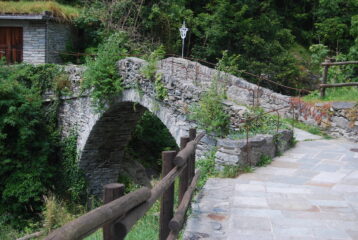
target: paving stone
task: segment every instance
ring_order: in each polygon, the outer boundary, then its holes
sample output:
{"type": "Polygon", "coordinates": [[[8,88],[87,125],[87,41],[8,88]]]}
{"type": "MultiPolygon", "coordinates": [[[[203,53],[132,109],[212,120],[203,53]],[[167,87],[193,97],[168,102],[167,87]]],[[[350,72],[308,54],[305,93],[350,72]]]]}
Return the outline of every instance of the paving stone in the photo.
{"type": "Polygon", "coordinates": [[[242,192],[264,192],[266,191],[265,186],[261,185],[245,184],[236,184],[235,187],[235,191],[242,192]]]}
{"type": "MultiPolygon", "coordinates": [[[[214,231],[222,231],[221,239],[239,240],[250,239],[257,240],[340,240],[351,240],[358,239],[358,157],[348,149],[358,146],[343,140],[322,140],[299,142],[294,149],[285,152],[283,156],[275,158],[270,166],[256,169],[253,173],[243,174],[233,181],[228,181],[221,179],[215,179],[215,183],[209,181],[204,191],[215,189],[215,194],[206,194],[200,200],[205,207],[205,211],[192,217],[205,219],[194,223],[206,225],[209,213],[217,214],[222,213],[214,208],[223,198],[220,193],[225,197],[225,220],[212,223],[206,227],[199,226],[195,227],[191,226],[186,229],[200,229],[200,232],[211,235],[206,239],[219,239],[219,232],[216,236],[214,231]]],[[[302,133],[301,138],[313,137],[302,133]]],[[[190,219],[188,224],[194,224],[190,219]]]]}
{"type": "Polygon", "coordinates": [[[266,199],[265,198],[253,197],[234,197],[233,206],[238,207],[257,208],[268,208],[268,204],[266,199]]]}
{"type": "Polygon", "coordinates": [[[245,230],[258,231],[272,231],[272,227],[269,218],[263,217],[255,217],[247,216],[244,218],[237,216],[233,216],[231,219],[234,230],[235,229],[245,230]]]}

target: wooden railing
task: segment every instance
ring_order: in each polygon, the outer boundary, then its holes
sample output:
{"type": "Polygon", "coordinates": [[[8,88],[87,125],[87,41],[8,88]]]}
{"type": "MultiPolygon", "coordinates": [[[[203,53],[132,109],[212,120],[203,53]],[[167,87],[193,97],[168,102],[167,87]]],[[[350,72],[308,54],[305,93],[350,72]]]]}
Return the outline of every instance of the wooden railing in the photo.
{"type": "Polygon", "coordinates": [[[172,240],[177,238],[178,234],[182,227],[185,219],[185,215],[190,204],[191,199],[200,175],[200,171],[195,171],[195,152],[197,144],[204,135],[204,132],[196,136],[196,129],[190,129],[188,137],[181,137],[181,149],[178,154],[176,151],[166,151],[162,152],[162,179],[151,189],[143,187],[133,192],[124,195],[124,185],[116,183],[106,185],[104,188],[104,205],[97,208],[64,225],[63,227],[55,230],[44,239],[49,240],[75,240],[84,238],[94,232],[98,229],[103,227],[103,234],[104,240],[124,239],[134,225],[153,205],[161,196],[160,219],[160,228],[159,239],[162,240],[168,239],[172,240]],[[179,205],[174,215],[174,182],[177,176],[180,176],[179,189],[179,205]]]}
{"type": "Polygon", "coordinates": [[[354,64],[358,64],[358,61],[354,61],[338,62],[333,62],[329,59],[326,59],[325,62],[321,63],[321,67],[322,65],[324,68],[322,76],[321,84],[319,85],[320,93],[320,97],[324,97],[325,95],[325,90],[326,88],[337,87],[356,86],[358,86],[358,82],[340,83],[331,84],[327,84],[328,72],[329,67],[332,66],[343,65],[354,64]]]}

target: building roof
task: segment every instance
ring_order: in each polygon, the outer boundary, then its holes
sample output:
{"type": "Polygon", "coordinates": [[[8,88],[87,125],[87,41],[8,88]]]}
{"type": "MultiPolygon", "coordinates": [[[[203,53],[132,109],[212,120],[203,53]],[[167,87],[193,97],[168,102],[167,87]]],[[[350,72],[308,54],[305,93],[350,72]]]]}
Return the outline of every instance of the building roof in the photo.
{"type": "Polygon", "coordinates": [[[52,13],[50,12],[45,12],[42,14],[17,14],[5,13],[7,14],[0,13],[0,20],[56,20],[56,18],[52,16],[52,13]]]}
{"type": "Polygon", "coordinates": [[[79,16],[81,10],[78,8],[66,5],[60,4],[55,1],[2,1],[0,0],[0,19],[15,20],[53,20],[63,22],[71,22],[79,16]]]}

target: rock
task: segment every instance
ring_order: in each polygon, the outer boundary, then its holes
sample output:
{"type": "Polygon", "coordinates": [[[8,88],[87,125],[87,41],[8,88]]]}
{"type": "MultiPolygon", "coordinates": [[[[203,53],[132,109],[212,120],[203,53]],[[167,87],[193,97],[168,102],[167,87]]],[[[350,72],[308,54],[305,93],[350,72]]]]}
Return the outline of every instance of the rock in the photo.
{"type": "Polygon", "coordinates": [[[246,139],[235,140],[227,139],[218,139],[217,146],[219,148],[216,154],[216,166],[218,170],[222,170],[224,165],[254,164],[253,165],[257,164],[260,160],[262,156],[267,156],[273,158],[278,152],[282,152],[288,149],[293,138],[293,130],[280,130],[277,134],[273,135],[261,134],[248,139],[248,144],[246,139]]]}
{"type": "Polygon", "coordinates": [[[223,104],[227,106],[231,106],[234,105],[234,102],[233,102],[229,100],[226,100],[222,101],[222,105],[223,104]]]}
{"type": "Polygon", "coordinates": [[[334,110],[347,109],[353,108],[356,104],[357,103],[349,102],[333,102],[332,105],[332,107],[334,110]]]}
{"type": "Polygon", "coordinates": [[[231,106],[231,110],[237,113],[241,114],[248,111],[248,108],[244,106],[234,104],[234,105],[231,106]]]}
{"type": "Polygon", "coordinates": [[[331,121],[336,125],[334,126],[337,126],[341,128],[349,128],[349,122],[346,118],[342,117],[332,117],[331,121]]]}
{"type": "Polygon", "coordinates": [[[249,106],[251,103],[251,99],[249,99],[249,91],[242,88],[240,88],[236,86],[230,86],[227,91],[227,98],[233,101],[237,104],[248,104],[249,102],[249,106]]]}
{"type": "Polygon", "coordinates": [[[234,155],[225,153],[218,151],[217,151],[215,155],[215,160],[217,164],[222,165],[238,165],[240,160],[240,159],[239,155],[234,155]]]}
{"type": "Polygon", "coordinates": [[[274,137],[275,140],[276,138],[276,154],[282,153],[288,149],[290,148],[290,144],[293,139],[293,131],[289,130],[279,130],[278,135],[277,133],[274,137]]]}
{"type": "Polygon", "coordinates": [[[239,142],[238,140],[234,140],[226,138],[224,139],[218,139],[217,142],[217,147],[220,147],[228,149],[237,149],[238,147],[238,142],[239,142]]]}

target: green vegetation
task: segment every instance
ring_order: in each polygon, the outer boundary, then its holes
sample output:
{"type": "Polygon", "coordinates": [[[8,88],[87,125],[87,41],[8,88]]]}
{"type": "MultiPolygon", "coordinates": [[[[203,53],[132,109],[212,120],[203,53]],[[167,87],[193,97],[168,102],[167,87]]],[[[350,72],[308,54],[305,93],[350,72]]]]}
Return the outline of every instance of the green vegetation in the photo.
{"type": "Polygon", "coordinates": [[[141,73],[148,79],[152,81],[154,81],[156,77],[157,66],[157,62],[162,59],[163,59],[165,55],[165,51],[163,46],[162,45],[154,51],[150,53],[148,57],[144,58],[146,59],[148,63],[144,66],[141,69],[141,73]]]}
{"type": "MultiPolygon", "coordinates": [[[[174,0],[169,2],[165,0],[145,1],[138,0],[86,1],[80,14],[74,21],[75,25],[83,30],[83,43],[78,51],[89,53],[96,53],[99,46],[106,42],[111,34],[118,32],[125,32],[131,41],[130,45],[136,54],[143,55],[163,44],[166,53],[177,54],[181,52],[181,42],[178,35],[178,29],[185,19],[189,29],[185,55],[209,61],[213,63],[224,63],[231,66],[220,70],[244,77],[253,82],[257,82],[261,80],[244,72],[250,72],[258,76],[264,76],[276,82],[293,87],[312,89],[316,87],[319,73],[318,63],[326,57],[333,57],[337,60],[356,60],[358,56],[357,28],[358,22],[358,5],[356,0],[319,0],[299,2],[291,0],[287,1],[269,0],[262,1],[254,0],[237,1],[233,3],[228,0],[206,0],[194,3],[187,0],[174,0]],[[312,57],[308,54],[311,49],[312,57]]],[[[357,75],[357,66],[337,67],[341,69],[340,78],[346,82],[353,81],[357,75]]],[[[290,90],[262,81],[261,84],[275,90],[285,93],[299,94],[290,90]]],[[[62,0],[63,3],[79,4],[79,1],[62,0]]]]}
{"type": "Polygon", "coordinates": [[[134,159],[138,161],[146,168],[150,168],[154,169],[158,174],[161,169],[161,152],[167,150],[175,150],[177,147],[176,143],[169,131],[159,119],[152,113],[146,110],[138,122],[135,128],[130,141],[127,146],[126,153],[130,155],[134,159]]]}
{"type": "Polygon", "coordinates": [[[194,104],[190,107],[190,119],[195,120],[201,129],[205,129],[206,132],[216,135],[220,136],[224,136],[228,133],[229,129],[229,124],[230,120],[229,116],[225,111],[222,102],[225,98],[225,94],[216,81],[213,81],[208,91],[202,94],[198,103],[194,104]]]}
{"type": "Polygon", "coordinates": [[[161,73],[157,73],[157,65],[158,61],[164,58],[165,54],[164,48],[162,45],[154,51],[150,53],[150,55],[145,59],[149,62],[141,68],[141,72],[145,77],[153,82],[154,82],[156,97],[161,100],[168,96],[168,92],[163,83],[162,79],[163,75],[161,73]]]}
{"type": "Polygon", "coordinates": [[[289,129],[289,125],[285,122],[279,117],[275,114],[266,114],[262,108],[258,107],[250,108],[249,107],[249,111],[244,114],[243,120],[245,120],[240,131],[230,132],[229,137],[233,139],[241,139],[259,134],[273,134],[282,129],[289,129]]]}
{"type": "Polygon", "coordinates": [[[62,152],[61,161],[61,167],[62,165],[61,172],[63,181],[61,181],[62,189],[63,187],[62,197],[66,199],[67,198],[70,202],[75,203],[81,203],[85,202],[86,193],[87,187],[84,174],[80,168],[79,169],[77,150],[77,136],[75,132],[76,131],[72,131],[68,137],[64,138],[61,142],[61,154],[62,152]]]}
{"type": "MultiPolygon", "coordinates": [[[[55,196],[51,195],[49,197],[45,197],[45,205],[43,213],[43,226],[42,230],[43,230],[47,233],[61,226],[70,221],[71,221],[77,217],[73,212],[69,212],[68,207],[65,203],[59,200],[55,197],[55,196]]],[[[76,206],[76,210],[79,215],[84,213],[84,209],[80,207],[76,206]]]]}
{"type": "Polygon", "coordinates": [[[358,102],[358,88],[356,87],[342,87],[338,88],[327,88],[326,91],[326,96],[322,98],[320,97],[320,93],[318,90],[314,91],[307,95],[303,97],[303,100],[307,102],[314,102],[312,103],[319,102],[323,102],[344,101],[349,101],[358,102]]]}
{"type": "Polygon", "coordinates": [[[272,161],[272,158],[269,156],[265,155],[261,155],[260,160],[256,165],[256,166],[260,167],[269,165],[272,161]]]}
{"type": "MultiPolygon", "coordinates": [[[[285,122],[290,125],[295,127],[306,131],[312,134],[321,136],[325,138],[326,139],[331,139],[331,137],[318,127],[317,126],[309,125],[299,121],[290,119],[284,119],[285,122]]],[[[295,142],[291,143],[294,144],[295,144],[295,142]]]]}
{"type": "Polygon", "coordinates": [[[105,103],[113,96],[118,93],[122,90],[121,81],[116,66],[116,62],[124,57],[128,51],[126,46],[128,46],[128,39],[125,33],[119,32],[120,33],[115,33],[110,36],[107,41],[100,45],[98,49],[97,56],[95,59],[89,58],[87,60],[87,69],[84,74],[84,80],[83,87],[86,89],[92,89],[91,93],[91,97],[94,103],[99,110],[103,108],[105,103]]]}
{"type": "Polygon", "coordinates": [[[236,177],[241,173],[246,173],[253,172],[253,167],[245,165],[239,166],[233,166],[229,165],[225,166],[222,170],[217,170],[215,167],[215,155],[218,149],[214,148],[207,152],[203,158],[197,160],[196,163],[197,168],[201,170],[201,175],[197,185],[197,189],[201,189],[209,178],[217,177],[222,178],[232,178],[236,177]]]}
{"type": "Polygon", "coordinates": [[[248,165],[238,166],[227,165],[225,166],[224,166],[223,170],[219,172],[219,173],[218,177],[225,178],[235,178],[238,176],[242,173],[250,173],[254,171],[254,168],[248,165]]]}
{"type": "Polygon", "coordinates": [[[159,225],[160,201],[156,201],[152,207],[150,209],[135,225],[126,237],[126,240],[150,239],[157,239],[159,235],[159,225]]]}
{"type": "Polygon", "coordinates": [[[51,193],[60,194],[73,205],[84,200],[84,191],[85,185],[81,174],[76,164],[77,157],[76,146],[76,136],[72,135],[61,141],[57,127],[57,113],[60,95],[69,93],[69,82],[68,77],[59,66],[51,64],[37,65],[20,64],[12,66],[0,65],[0,107],[1,111],[0,118],[0,190],[1,194],[0,203],[0,222],[4,229],[8,238],[15,234],[20,227],[26,233],[41,226],[32,222],[40,222],[45,201],[44,197],[51,193]],[[43,100],[43,93],[51,91],[56,95],[54,100],[44,105],[43,100]]]}
{"type": "Polygon", "coordinates": [[[12,67],[0,66],[1,70],[0,75],[0,107],[1,111],[0,120],[0,166],[0,190],[1,194],[0,205],[0,215],[7,216],[7,221],[17,225],[34,216],[42,210],[42,197],[49,189],[53,189],[52,185],[55,179],[56,167],[56,151],[58,144],[58,133],[54,131],[56,122],[53,112],[56,112],[56,103],[54,109],[50,106],[46,111],[42,106],[42,100],[41,95],[48,86],[52,86],[51,81],[56,75],[60,73],[59,69],[53,65],[42,65],[36,66],[22,65],[12,67]]]}
{"type": "Polygon", "coordinates": [[[80,15],[80,10],[74,7],[66,5],[60,4],[54,1],[19,1],[21,2],[15,1],[2,1],[0,4],[0,13],[7,13],[30,14],[41,14],[45,11],[51,11],[55,17],[59,18],[60,20],[69,22],[73,20],[80,15]]]}
{"type": "MultiPolygon", "coordinates": [[[[358,2],[354,0],[316,0],[312,1],[246,0],[235,1],[223,0],[206,0],[200,1],[178,0],[168,1],[164,0],[144,1],[140,0],[86,1],[59,0],[60,4],[52,1],[0,1],[0,13],[24,13],[39,14],[46,10],[51,12],[62,21],[71,23],[78,27],[82,37],[80,47],[69,46],[68,51],[92,54],[79,60],[87,65],[83,86],[85,91],[91,89],[93,102],[99,110],[115,95],[121,92],[123,87],[116,68],[116,62],[128,55],[148,56],[148,64],[142,73],[154,82],[156,98],[165,100],[167,93],[161,74],[156,74],[156,61],[164,56],[164,52],[177,54],[181,52],[181,41],[177,31],[184,19],[189,29],[186,41],[185,55],[215,63],[218,70],[244,77],[253,82],[263,81],[259,84],[287,94],[298,94],[293,90],[288,90],[246,74],[246,71],[291,87],[314,89],[318,82],[318,77],[322,69],[319,65],[327,56],[339,61],[358,60],[358,2]],[[83,9],[76,8],[81,2],[83,9]]],[[[69,213],[73,214],[74,205],[86,200],[85,185],[82,174],[76,166],[77,158],[75,148],[76,136],[72,135],[60,142],[55,116],[60,102],[58,98],[44,107],[41,96],[49,89],[59,96],[69,93],[69,81],[60,67],[53,65],[32,66],[24,64],[16,66],[0,65],[0,70],[0,235],[0,239],[13,239],[18,234],[17,229],[22,228],[24,232],[41,227],[32,223],[40,221],[45,202],[43,197],[52,193],[60,197],[59,202],[63,201],[69,213]]],[[[144,114],[127,149],[130,156],[149,168],[160,169],[159,152],[169,147],[174,149],[177,145],[155,118],[149,114],[144,114]]],[[[202,94],[200,102],[190,108],[190,117],[208,132],[220,136],[228,135],[229,117],[222,104],[225,94],[218,84],[220,74],[207,92],[202,94]]],[[[273,115],[264,115],[261,109],[252,109],[245,118],[250,119],[239,132],[231,133],[232,138],[245,138],[247,128],[250,136],[260,133],[272,133],[287,126],[290,122],[279,119],[273,115]]],[[[328,77],[330,83],[337,83],[358,81],[358,67],[354,65],[330,67],[328,77]]],[[[357,101],[358,91],[356,87],[327,89],[327,97],[322,101],[357,101]]],[[[205,159],[197,161],[203,172],[201,187],[208,177],[220,175],[214,168],[214,150],[205,159]]],[[[249,167],[242,169],[228,166],[220,176],[236,176],[237,172],[253,170],[249,167]]],[[[294,121],[295,126],[316,134],[325,135],[317,128],[294,121]]],[[[139,224],[155,223],[156,209],[139,224]]],[[[303,98],[308,101],[318,101],[318,92],[313,92],[303,98]]],[[[258,164],[266,164],[270,160],[264,159],[258,164]]],[[[140,237],[134,233],[133,238],[140,237]]]]}
{"type": "Polygon", "coordinates": [[[204,186],[208,178],[215,177],[218,175],[218,171],[215,168],[215,155],[217,150],[215,147],[208,152],[206,153],[205,157],[197,160],[196,162],[196,166],[201,172],[200,178],[198,181],[197,188],[200,189],[204,186]]]}

